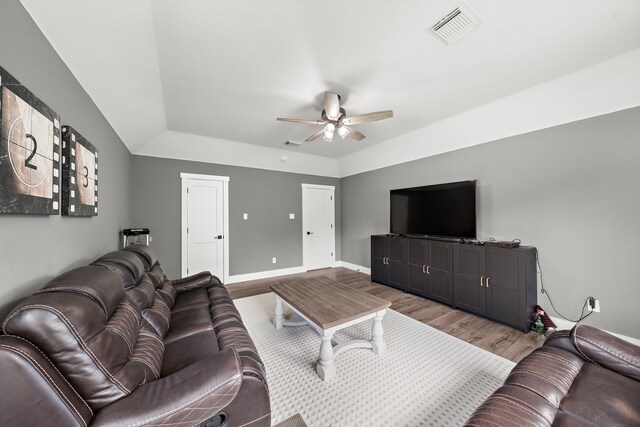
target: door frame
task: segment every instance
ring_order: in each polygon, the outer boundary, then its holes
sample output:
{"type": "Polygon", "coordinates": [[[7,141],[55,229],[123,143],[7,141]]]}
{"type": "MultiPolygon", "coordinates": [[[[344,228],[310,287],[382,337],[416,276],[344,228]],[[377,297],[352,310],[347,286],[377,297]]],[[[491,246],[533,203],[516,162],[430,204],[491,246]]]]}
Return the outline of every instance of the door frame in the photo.
{"type": "Polygon", "coordinates": [[[332,258],[332,263],[329,267],[336,267],[336,239],[335,237],[336,233],[335,210],[335,186],[301,183],[302,193],[302,219],[301,223],[302,247],[302,261],[303,267],[306,271],[307,267],[305,263],[305,214],[304,210],[305,206],[305,189],[314,189],[331,190],[331,207],[333,231],[330,235],[330,241],[333,255],[332,258]]]}
{"type": "Polygon", "coordinates": [[[222,182],[223,186],[223,277],[219,277],[223,284],[227,282],[229,275],[229,184],[230,178],[226,176],[220,176],[199,174],[187,173],[180,173],[181,183],[181,277],[187,277],[187,225],[187,185],[189,179],[193,179],[209,181],[217,181],[222,182]]]}

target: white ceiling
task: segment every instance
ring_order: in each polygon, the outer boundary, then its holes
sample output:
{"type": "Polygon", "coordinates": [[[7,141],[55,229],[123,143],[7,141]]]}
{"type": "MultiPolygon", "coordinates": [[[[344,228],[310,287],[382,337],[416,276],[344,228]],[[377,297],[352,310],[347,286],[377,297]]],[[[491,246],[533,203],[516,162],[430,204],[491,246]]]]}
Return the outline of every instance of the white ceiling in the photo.
{"type": "Polygon", "coordinates": [[[484,21],[477,31],[452,46],[445,46],[425,31],[463,0],[354,0],[350,1],[250,0],[21,0],[31,16],[122,139],[133,153],[155,154],[154,142],[186,134],[181,149],[194,158],[205,158],[206,138],[211,138],[211,145],[241,143],[270,148],[263,153],[287,153],[295,158],[295,152],[338,159],[362,150],[630,51],[640,48],[640,1],[604,0],[470,0],[466,1],[484,21]],[[325,90],[338,92],[349,115],[393,108],[395,118],[356,126],[368,137],[361,142],[335,137],[332,143],[320,141],[298,147],[282,146],[287,139],[303,140],[319,128],[315,126],[277,122],[276,117],[320,118],[322,94],[325,90]]]}

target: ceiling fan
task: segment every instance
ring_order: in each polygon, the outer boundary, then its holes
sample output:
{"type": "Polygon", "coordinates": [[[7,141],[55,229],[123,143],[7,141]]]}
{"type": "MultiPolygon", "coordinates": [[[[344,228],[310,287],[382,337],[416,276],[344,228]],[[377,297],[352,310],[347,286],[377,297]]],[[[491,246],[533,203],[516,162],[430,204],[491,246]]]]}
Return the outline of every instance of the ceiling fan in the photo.
{"type": "MultiPolygon", "coordinates": [[[[341,138],[349,137],[353,139],[362,140],[367,136],[350,126],[368,122],[381,120],[393,117],[393,111],[389,110],[362,114],[347,117],[345,109],[340,106],[340,95],[330,92],[324,92],[324,108],[322,111],[322,120],[314,120],[291,118],[276,118],[280,121],[317,125],[324,126],[305,140],[306,143],[317,139],[322,136],[324,140],[328,142],[332,141],[335,130],[341,138]]],[[[299,145],[294,142],[293,145],[299,145]]]]}

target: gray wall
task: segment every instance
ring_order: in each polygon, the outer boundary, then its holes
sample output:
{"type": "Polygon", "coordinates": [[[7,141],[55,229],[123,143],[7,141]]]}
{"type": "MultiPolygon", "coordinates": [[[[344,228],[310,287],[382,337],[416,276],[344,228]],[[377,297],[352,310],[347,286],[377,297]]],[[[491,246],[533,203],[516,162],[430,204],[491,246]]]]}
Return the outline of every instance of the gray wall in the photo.
{"type": "Polygon", "coordinates": [[[117,249],[118,243],[118,230],[130,223],[128,210],[129,188],[130,154],[111,127],[43,35],[18,0],[3,0],[0,4],[0,65],[60,115],[63,124],[70,124],[98,148],[100,160],[99,179],[99,216],[91,218],[72,218],[55,216],[0,215],[0,319],[4,316],[18,301],[42,286],[50,279],[59,273],[91,261],[104,252],[117,249]]]}
{"type": "Polygon", "coordinates": [[[340,223],[340,184],[339,179],[250,168],[140,156],[135,155],[132,162],[132,198],[131,203],[134,225],[149,227],[153,238],[153,244],[169,277],[174,278],[180,277],[181,241],[181,184],[180,173],[190,173],[225,176],[229,176],[229,216],[230,274],[234,275],[278,269],[302,266],[302,183],[336,186],[336,260],[340,260],[340,223]],[[295,220],[288,220],[289,213],[295,213],[295,220]],[[248,220],[242,220],[243,213],[248,213],[248,220]],[[272,257],[277,257],[277,264],[271,264],[272,257]]]}
{"type": "MultiPolygon", "coordinates": [[[[360,174],[342,179],[342,260],[365,266],[370,266],[370,234],[389,233],[389,189],[473,179],[478,179],[478,238],[492,237],[502,240],[517,238],[538,248],[545,286],[552,296],[555,306],[565,317],[578,318],[585,298],[590,295],[600,299],[602,311],[591,316],[586,322],[614,332],[640,338],[640,323],[636,314],[640,295],[640,107],[492,142],[461,150],[360,174]]],[[[547,297],[539,293],[538,302],[551,312],[547,297]]]]}

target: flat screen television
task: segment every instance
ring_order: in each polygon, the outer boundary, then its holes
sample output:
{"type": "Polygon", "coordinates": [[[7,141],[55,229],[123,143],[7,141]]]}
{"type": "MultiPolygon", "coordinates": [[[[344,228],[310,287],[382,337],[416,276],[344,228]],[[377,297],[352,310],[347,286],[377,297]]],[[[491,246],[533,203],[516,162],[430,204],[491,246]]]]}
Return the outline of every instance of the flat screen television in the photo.
{"type": "Polygon", "coordinates": [[[390,232],[394,234],[442,237],[469,238],[476,238],[476,180],[392,190],[390,192],[390,232]]]}

